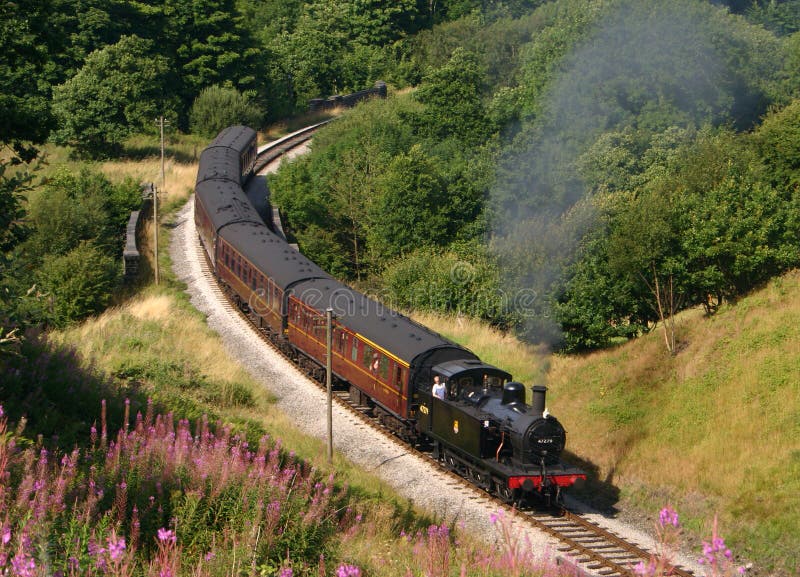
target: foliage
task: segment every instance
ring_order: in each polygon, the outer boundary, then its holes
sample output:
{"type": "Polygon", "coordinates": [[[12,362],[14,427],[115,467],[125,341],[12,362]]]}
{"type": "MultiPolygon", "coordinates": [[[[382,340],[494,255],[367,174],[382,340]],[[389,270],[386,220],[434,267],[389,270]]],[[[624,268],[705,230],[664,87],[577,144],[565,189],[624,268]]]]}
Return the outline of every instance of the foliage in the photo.
{"type": "MultiPolygon", "coordinates": [[[[31,177],[25,173],[16,172],[8,175],[11,165],[0,161],[0,283],[2,281],[9,263],[9,252],[27,236],[29,229],[22,221],[26,214],[21,201],[21,194],[26,191],[31,177]]],[[[4,300],[0,294],[0,303],[4,300]]]]}
{"type": "Polygon", "coordinates": [[[306,254],[334,274],[358,277],[375,264],[377,260],[366,243],[374,212],[372,205],[378,201],[378,179],[395,156],[403,153],[413,142],[413,131],[403,119],[403,114],[413,114],[413,103],[401,99],[363,103],[349,114],[315,135],[314,146],[310,155],[283,166],[269,181],[273,199],[280,207],[290,232],[295,235],[306,254]]]}
{"type": "Polygon", "coordinates": [[[294,28],[276,36],[267,46],[276,55],[281,64],[274,71],[281,76],[290,75],[291,92],[303,106],[311,98],[359,90],[371,85],[388,71],[386,62],[391,60],[389,48],[392,43],[417,29],[421,25],[418,3],[414,0],[405,0],[389,3],[372,0],[316,0],[304,4],[294,28]]]}
{"type": "Polygon", "coordinates": [[[192,132],[209,138],[213,137],[226,127],[238,124],[259,128],[264,114],[253,103],[247,94],[243,94],[234,88],[227,88],[216,85],[203,89],[195,100],[190,113],[190,127],[192,132]]]}
{"type": "Polygon", "coordinates": [[[485,140],[490,129],[482,101],[487,81],[486,73],[480,69],[477,58],[459,48],[455,50],[450,59],[444,66],[433,70],[423,78],[423,82],[415,94],[416,98],[426,106],[418,119],[421,132],[433,139],[437,140],[453,137],[468,145],[475,145],[485,140]]]}
{"type": "Polygon", "coordinates": [[[772,110],[766,117],[754,135],[754,144],[758,153],[766,168],[766,174],[773,185],[787,191],[797,191],[800,187],[800,100],[795,100],[784,108],[772,110]]]}
{"type": "MultiPolygon", "coordinates": [[[[161,45],[163,54],[174,59],[176,66],[180,73],[174,82],[163,86],[165,90],[170,87],[169,95],[177,93],[181,102],[180,110],[185,112],[179,116],[181,126],[185,126],[185,115],[194,100],[205,87],[227,84],[241,91],[254,90],[263,85],[259,78],[263,72],[258,51],[241,19],[234,0],[166,0],[163,7],[164,25],[156,39],[161,45]]],[[[264,108],[262,99],[258,99],[259,107],[264,108]]]]}
{"type": "Polygon", "coordinates": [[[51,62],[47,45],[39,35],[45,29],[38,26],[46,13],[41,2],[6,2],[0,5],[0,53],[4,54],[0,62],[0,138],[0,146],[10,145],[22,161],[29,162],[36,155],[29,143],[40,143],[45,140],[52,125],[46,73],[51,62]]]}
{"type": "Polygon", "coordinates": [[[137,208],[141,201],[138,185],[130,180],[115,186],[104,176],[85,167],[77,173],[64,169],[57,170],[30,200],[29,212],[33,231],[26,245],[26,253],[34,259],[40,259],[47,254],[64,254],[75,247],[82,241],[91,240],[106,249],[109,254],[117,254],[120,250],[123,231],[131,210],[137,208]]]}
{"type": "Polygon", "coordinates": [[[113,291],[121,277],[121,263],[90,242],[82,242],[65,254],[48,254],[33,277],[46,300],[45,320],[56,326],[62,326],[101,311],[109,302],[113,291]]]}
{"type": "Polygon", "coordinates": [[[503,292],[499,284],[499,272],[491,256],[479,244],[461,244],[445,249],[430,247],[422,247],[388,265],[381,277],[381,300],[392,307],[407,310],[445,311],[461,316],[484,319],[502,327],[506,326],[513,311],[513,296],[503,292]]]}
{"type": "Polygon", "coordinates": [[[112,154],[118,151],[123,140],[135,130],[147,130],[159,114],[174,115],[175,107],[167,90],[170,69],[167,58],[152,55],[152,42],[135,36],[123,36],[119,42],[92,53],[82,68],[74,77],[53,90],[53,108],[61,127],[54,133],[57,143],[73,145],[80,154],[96,157],[112,154]]]}
{"type": "Polygon", "coordinates": [[[8,267],[14,274],[8,274],[2,286],[16,297],[8,305],[14,317],[33,323],[47,322],[61,325],[99,311],[110,299],[121,272],[120,256],[124,243],[124,230],[131,210],[139,207],[141,200],[138,184],[129,179],[113,186],[103,175],[84,168],[78,174],[62,169],[55,172],[44,185],[30,194],[28,226],[29,232],[25,241],[18,246],[8,267]],[[88,289],[88,294],[79,294],[88,289]]]}
{"type": "Polygon", "coordinates": [[[778,2],[765,0],[751,2],[744,12],[749,21],[760,24],[765,28],[774,32],[779,35],[785,35],[794,33],[800,31],[800,3],[796,0],[783,0],[778,2]]]}

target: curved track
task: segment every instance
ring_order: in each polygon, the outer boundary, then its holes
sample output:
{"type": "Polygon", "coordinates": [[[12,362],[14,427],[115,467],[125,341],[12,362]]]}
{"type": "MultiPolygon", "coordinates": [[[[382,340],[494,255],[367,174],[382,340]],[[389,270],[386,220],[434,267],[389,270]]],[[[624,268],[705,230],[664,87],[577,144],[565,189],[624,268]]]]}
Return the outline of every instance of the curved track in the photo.
{"type": "MultiPolygon", "coordinates": [[[[471,498],[489,501],[515,519],[550,535],[558,542],[559,562],[571,568],[578,574],[613,576],[634,575],[633,568],[640,562],[648,563],[651,553],[638,545],[630,542],[580,515],[566,509],[534,510],[520,510],[474,486],[470,482],[446,467],[444,463],[434,460],[429,454],[424,453],[450,480],[451,485],[471,494],[471,498]]],[[[321,125],[315,125],[260,148],[256,168],[257,173],[286,153],[306,143],[321,125]]],[[[398,441],[394,435],[371,416],[371,408],[353,403],[347,390],[335,390],[333,399],[341,407],[345,409],[366,428],[398,441]]],[[[211,281],[215,294],[226,303],[226,308],[246,320],[256,334],[275,351],[292,361],[296,361],[281,352],[266,332],[261,331],[252,323],[253,318],[233,304],[216,283],[211,281]]],[[[214,277],[204,252],[197,241],[197,251],[202,254],[201,263],[202,274],[209,278],[214,277]]],[[[692,577],[693,573],[676,566],[669,574],[681,577],[692,577]]],[[[307,371],[309,377],[324,388],[324,383],[319,380],[320,371],[307,371]]]]}

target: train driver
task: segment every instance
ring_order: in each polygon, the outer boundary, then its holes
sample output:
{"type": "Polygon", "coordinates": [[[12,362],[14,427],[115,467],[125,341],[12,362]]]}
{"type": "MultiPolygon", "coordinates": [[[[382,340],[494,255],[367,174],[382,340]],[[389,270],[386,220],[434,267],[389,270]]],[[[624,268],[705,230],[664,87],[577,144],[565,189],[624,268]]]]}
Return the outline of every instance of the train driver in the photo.
{"type": "Polygon", "coordinates": [[[432,388],[432,395],[440,399],[444,400],[446,393],[446,387],[444,383],[440,379],[439,375],[434,375],[434,382],[432,388]]]}

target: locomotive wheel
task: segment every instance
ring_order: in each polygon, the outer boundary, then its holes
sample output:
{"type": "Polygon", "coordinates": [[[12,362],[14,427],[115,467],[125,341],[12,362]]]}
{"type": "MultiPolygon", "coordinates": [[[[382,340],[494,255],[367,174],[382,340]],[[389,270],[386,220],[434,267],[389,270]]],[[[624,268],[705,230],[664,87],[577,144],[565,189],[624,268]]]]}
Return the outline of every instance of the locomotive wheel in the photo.
{"type": "Polygon", "coordinates": [[[512,503],[514,499],[514,491],[508,487],[505,483],[497,483],[496,486],[496,492],[497,496],[507,503],[512,503]]]}
{"type": "Polygon", "coordinates": [[[478,486],[482,488],[488,488],[489,484],[489,475],[480,470],[472,468],[468,468],[468,478],[478,486]]]}

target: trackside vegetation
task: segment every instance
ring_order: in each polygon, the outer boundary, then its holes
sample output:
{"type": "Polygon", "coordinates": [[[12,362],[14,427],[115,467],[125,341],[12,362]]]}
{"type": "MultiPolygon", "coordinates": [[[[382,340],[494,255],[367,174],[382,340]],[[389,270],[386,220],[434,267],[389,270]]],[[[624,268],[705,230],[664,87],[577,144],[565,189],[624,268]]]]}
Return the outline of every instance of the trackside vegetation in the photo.
{"type": "Polygon", "coordinates": [[[690,0],[654,6],[651,2],[569,0],[546,3],[520,18],[466,17],[420,33],[408,44],[424,70],[414,91],[398,93],[390,101],[368,103],[318,137],[309,156],[285,166],[271,181],[274,196],[301,248],[341,276],[356,280],[371,276],[368,286],[403,306],[477,316],[501,328],[513,328],[528,341],[574,352],[603,348],[663,326],[665,347],[675,351],[675,334],[668,319],[681,310],[702,305],[711,315],[722,302],[735,299],[799,264],[797,161],[797,74],[790,71],[798,57],[796,36],[781,34],[708,3],[690,0]],[[466,302],[449,289],[433,294],[454,280],[465,283],[466,294],[481,294],[480,304],[466,302]],[[444,271],[442,255],[457,255],[464,264],[444,271]]]}
{"type": "Polygon", "coordinates": [[[327,271],[457,340],[527,384],[548,384],[552,411],[569,429],[569,449],[592,478],[580,496],[610,511],[662,512],[654,522],[662,553],[635,569],[643,577],[664,573],[678,539],[701,552],[709,576],[738,574],[741,565],[781,577],[798,573],[800,469],[798,314],[800,247],[800,0],[395,0],[20,0],[0,3],[0,573],[5,575],[316,576],[322,577],[559,575],[556,568],[541,565],[500,515],[501,542],[491,548],[398,499],[382,482],[339,458],[329,467],[321,443],[299,434],[252,379],[226,356],[169,271],[168,240],[172,214],[192,192],[198,153],[225,124],[300,127],[309,99],[356,91],[386,80],[390,98],[362,103],[315,136],[310,154],[285,165],[268,182],[294,241],[327,271]],[[121,285],[123,233],[130,211],[141,207],[141,182],[155,182],[162,188],[159,257],[162,285],[153,287],[152,220],[139,238],[145,258],[137,284],[121,285]],[[156,117],[168,120],[165,184],[161,183],[156,117]]]}
{"type": "Polygon", "coordinates": [[[733,304],[724,304],[715,316],[707,317],[701,307],[677,315],[676,328],[679,352],[672,357],[664,351],[661,335],[651,334],[610,350],[582,355],[549,355],[540,348],[529,347],[489,327],[460,318],[420,315],[419,321],[474,350],[478,355],[508,369],[522,382],[547,384],[549,410],[566,424],[569,450],[593,475],[580,497],[606,509],[635,510],[644,517],[667,501],[681,511],[684,536],[694,543],[711,532],[714,517],[733,549],[760,567],[788,574],[796,573],[799,527],[800,405],[798,401],[800,377],[799,318],[800,274],[793,270],[733,304]]]}

